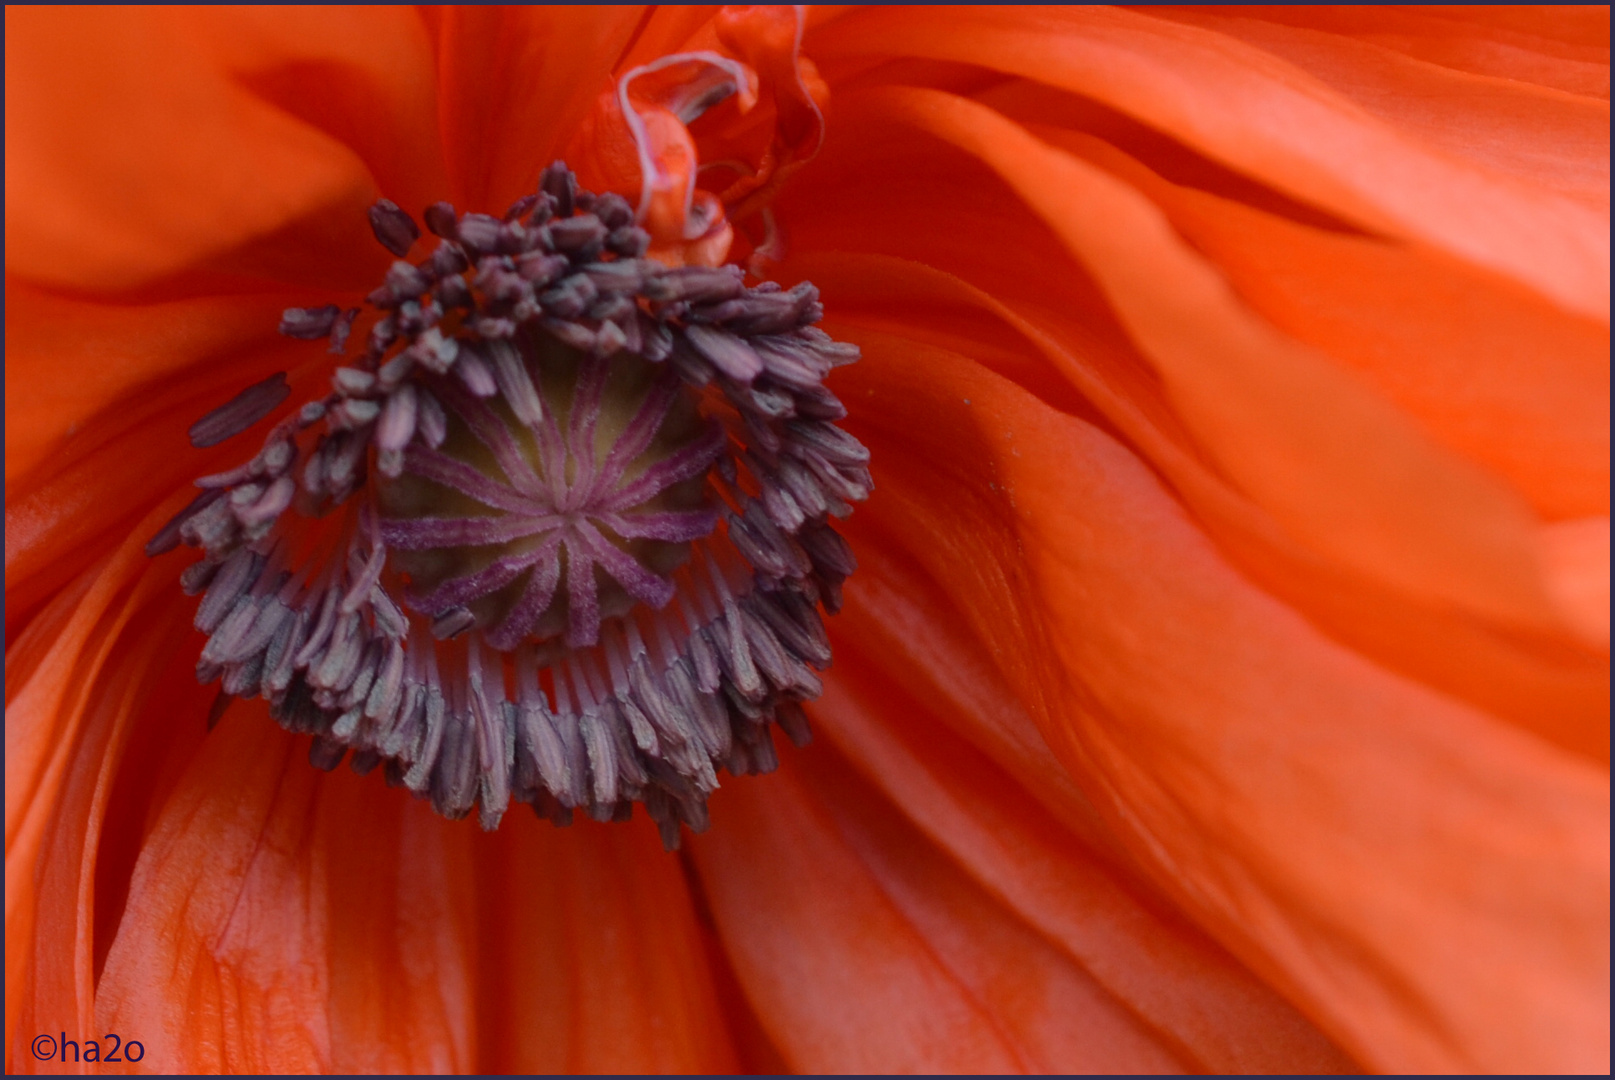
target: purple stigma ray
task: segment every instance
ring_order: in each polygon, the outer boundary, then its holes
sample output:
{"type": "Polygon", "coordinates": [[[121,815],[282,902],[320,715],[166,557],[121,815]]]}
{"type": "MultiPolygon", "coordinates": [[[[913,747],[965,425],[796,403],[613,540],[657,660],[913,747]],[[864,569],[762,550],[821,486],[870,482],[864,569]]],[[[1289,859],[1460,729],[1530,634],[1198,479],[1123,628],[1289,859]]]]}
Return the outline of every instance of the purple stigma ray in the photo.
{"type": "MultiPolygon", "coordinates": [[[[514,490],[493,480],[475,468],[436,450],[414,444],[405,451],[404,470],[417,476],[454,489],[490,507],[517,514],[529,514],[532,503],[514,490]]],[[[545,513],[551,508],[545,505],[545,513]]]]}
{"type": "Polygon", "coordinates": [[[558,534],[546,541],[521,597],[502,622],[487,634],[490,645],[506,651],[514,648],[535,629],[538,621],[551,604],[559,582],[560,564],[554,555],[561,539],[558,534]]]}
{"type": "Polygon", "coordinates": [[[606,490],[620,482],[625,468],[648,449],[676,400],[679,390],[676,377],[669,375],[658,380],[651,388],[640,408],[611,449],[590,484],[589,493],[590,498],[598,497],[606,490]]]}
{"type": "Polygon", "coordinates": [[[546,532],[563,524],[565,519],[557,515],[496,517],[386,519],[381,526],[381,536],[389,546],[402,550],[429,550],[434,548],[502,544],[524,537],[546,532]]]}
{"type": "Polygon", "coordinates": [[[575,474],[561,504],[563,509],[573,511],[587,506],[593,489],[592,480],[595,471],[594,454],[594,439],[609,367],[603,360],[592,359],[585,361],[575,389],[569,424],[568,453],[574,465],[575,474]]]}
{"type": "Polygon", "coordinates": [[[542,483],[500,418],[481,401],[465,392],[462,388],[445,381],[438,386],[438,397],[463,419],[475,437],[492,452],[499,466],[514,487],[525,495],[539,495],[542,491],[542,483]]]}
{"type": "Polygon", "coordinates": [[[465,607],[475,600],[498,590],[512,582],[527,569],[553,555],[554,546],[541,547],[525,553],[503,557],[477,572],[448,580],[430,592],[418,597],[411,597],[412,606],[435,617],[455,608],[465,607]]]}
{"type": "Polygon", "coordinates": [[[600,515],[598,520],[613,532],[625,538],[647,538],[676,543],[693,541],[710,534],[717,521],[717,512],[709,508],[695,511],[668,511],[649,513],[608,513],[600,515]]]}
{"type": "Polygon", "coordinates": [[[639,478],[602,498],[601,507],[608,511],[626,511],[644,502],[657,492],[672,485],[701,475],[714,463],[725,447],[727,438],[722,428],[715,424],[709,428],[706,438],[683,448],[647,469],[639,478]]]}

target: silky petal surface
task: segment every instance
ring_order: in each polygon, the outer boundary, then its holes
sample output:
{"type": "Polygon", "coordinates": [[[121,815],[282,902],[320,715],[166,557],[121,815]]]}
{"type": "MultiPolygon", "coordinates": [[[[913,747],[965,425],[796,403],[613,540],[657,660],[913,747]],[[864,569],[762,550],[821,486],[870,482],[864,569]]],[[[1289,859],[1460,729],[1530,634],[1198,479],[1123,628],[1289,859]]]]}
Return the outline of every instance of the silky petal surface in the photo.
{"type": "Polygon", "coordinates": [[[1391,235],[1416,237],[1522,281],[1572,311],[1608,318],[1608,232],[1597,213],[1565,195],[1533,189],[1455,162],[1380,121],[1299,67],[1222,34],[1133,12],[1096,8],[962,9],[944,23],[914,11],[887,8],[862,11],[824,26],[808,46],[823,60],[889,52],[895,42],[903,55],[978,64],[1081,92],[1167,132],[1213,158],[1250,172],[1286,193],[1391,235]]]}
{"type": "Polygon", "coordinates": [[[1033,715],[1048,742],[1139,864],[1225,946],[1279,986],[1356,1058],[1381,1069],[1509,1068],[1511,1062],[1555,1060],[1568,1069],[1594,1067],[1603,1050],[1607,873],[1607,786],[1599,769],[1371,665],[1321,636],[1230,569],[1154,479],[1121,447],[1081,421],[1061,416],[964,362],[930,352],[923,384],[882,373],[880,357],[845,378],[883,406],[859,429],[892,479],[874,516],[903,515],[903,526],[887,535],[928,537],[911,555],[965,600],[966,620],[995,642],[1012,682],[1029,701],[1053,692],[1059,705],[1033,715]],[[993,492],[1022,552],[1026,587],[1039,598],[1036,621],[1016,619],[979,558],[961,576],[953,560],[981,546],[955,503],[966,492],[993,492]],[[881,426],[910,440],[922,416],[933,417],[919,458],[881,456],[881,426]]]}
{"type": "Polygon", "coordinates": [[[171,9],[35,9],[7,14],[7,270],[36,282],[79,291],[128,290],[201,266],[216,274],[276,278],[314,287],[361,287],[387,266],[384,253],[370,240],[364,210],[380,193],[392,194],[410,204],[441,185],[430,48],[421,24],[407,9],[274,13],[262,8],[187,12],[171,9]]]}

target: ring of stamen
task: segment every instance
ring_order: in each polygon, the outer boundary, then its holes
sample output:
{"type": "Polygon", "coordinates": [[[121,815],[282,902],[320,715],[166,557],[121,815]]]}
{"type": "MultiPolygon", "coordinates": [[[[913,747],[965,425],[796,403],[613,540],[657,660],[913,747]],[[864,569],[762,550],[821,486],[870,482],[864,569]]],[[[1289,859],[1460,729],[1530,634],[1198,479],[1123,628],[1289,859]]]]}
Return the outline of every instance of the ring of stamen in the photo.
{"type": "MultiPolygon", "coordinates": [[[[870,493],[867,451],[834,425],[846,412],[821,380],[858,353],[812,328],[821,312],[812,286],[746,288],[736,267],[669,269],[642,257],[648,241],[624,199],[581,192],[559,163],[501,219],[432,206],[424,217],[440,242],[424,261],[403,261],[421,235],[412,218],[385,200],[370,212],[376,238],[400,258],[368,300],[379,311],[359,362],[334,371],[331,392],[279,420],[251,462],[197,482],[204,491],[147,545],[153,556],[184,542],[204,555],[180,576],[186,592],[201,595],[195,624],[208,635],[197,676],[222,684],[214,721],[231,696],[263,696],[283,727],[315,735],[310,760],[329,769],[351,751],[357,772],[377,767],[454,818],[476,808],[491,829],[514,798],[561,825],[579,808],[600,820],[623,819],[641,802],[674,847],[682,824],[701,830],[718,769],[763,773],[775,766],[770,721],[800,743],[809,735],[799,703],[817,696],[830,652],[819,609],[834,613],[854,559],[830,522],[870,493]]],[[[192,427],[195,445],[213,445],[270,415],[287,394],[279,376],[249,389],[192,427]]],[[[281,331],[343,351],[360,312],[332,307],[288,310],[281,331]]]]}

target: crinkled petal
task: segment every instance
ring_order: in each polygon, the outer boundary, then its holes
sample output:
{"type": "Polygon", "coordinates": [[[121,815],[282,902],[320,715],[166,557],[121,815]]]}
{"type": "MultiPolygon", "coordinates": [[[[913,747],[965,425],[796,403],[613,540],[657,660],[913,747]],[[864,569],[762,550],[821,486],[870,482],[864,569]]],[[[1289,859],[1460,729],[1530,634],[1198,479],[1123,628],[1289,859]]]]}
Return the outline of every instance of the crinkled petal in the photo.
{"type": "Polygon", "coordinates": [[[729,1029],[697,922],[695,902],[678,858],[665,852],[648,820],[604,826],[584,821],[561,831],[515,811],[495,835],[477,837],[474,848],[485,929],[480,1005],[482,1069],[493,1072],[646,1074],[734,1072],[736,1065],[729,1029]]]}
{"type": "Polygon", "coordinates": [[[646,823],[628,830],[584,826],[560,833],[524,814],[488,837],[439,818],[425,805],[370,778],[318,773],[304,761],[306,743],[278,731],[257,706],[234,708],[195,756],[148,831],[96,995],[96,1023],[112,1030],[163,1033],[147,1040],[148,1067],[173,1071],[725,1072],[734,1064],[684,880],[646,823]],[[229,777],[233,798],[220,799],[219,777],[229,777]]]}
{"type": "Polygon", "coordinates": [[[1538,189],[1562,194],[1608,216],[1609,208],[1609,100],[1599,100],[1503,78],[1464,73],[1404,55],[1391,47],[1307,27],[1236,15],[1224,17],[1177,12],[1168,17],[1243,41],[1294,64],[1408,137],[1498,177],[1506,177],[1538,189]]]}
{"type": "Polygon", "coordinates": [[[1359,570],[1370,570],[1402,588],[1528,627],[1549,623],[1553,615],[1534,569],[1533,526],[1522,500],[1454,455],[1444,455],[1406,419],[1329,363],[1250,316],[1214,270],[1177,239],[1159,211],[1129,188],[1048,147],[986,108],[941,93],[893,94],[893,107],[997,168],[1094,275],[1126,329],[1165,381],[1181,417],[1227,472],[1301,541],[1359,570]]]}
{"type": "Polygon", "coordinates": [[[188,765],[183,781],[156,815],[133,873],[127,904],[96,992],[96,1022],[111,1031],[147,1032],[145,1068],[171,1072],[452,1071],[471,1068],[475,1059],[474,927],[468,853],[462,835],[399,790],[388,797],[348,776],[328,778],[308,766],[298,742],[272,726],[259,708],[233,710],[188,765]],[[219,797],[222,777],[229,777],[230,799],[219,797]]]}
{"type": "Polygon", "coordinates": [[[542,170],[563,153],[569,139],[607,84],[644,13],[634,5],[610,8],[529,6],[525,7],[451,7],[431,12],[448,167],[455,205],[484,212],[498,212],[519,197],[534,191],[542,170]]]}
{"type": "Polygon", "coordinates": [[[63,1019],[87,1019],[91,907],[85,903],[92,861],[82,861],[98,824],[88,804],[105,780],[102,762],[117,762],[116,746],[134,698],[149,686],[142,661],[152,663],[152,656],[120,639],[142,608],[171,588],[171,577],[146,565],[138,544],[128,543],[67,584],[8,645],[6,664],[6,928],[7,952],[6,1034],[8,1062],[13,1061],[19,1018],[31,998],[65,1012],[63,1019]],[[43,929],[38,922],[42,908],[40,883],[54,878],[72,883],[55,893],[43,929]]]}
{"type": "MultiPolygon", "coordinates": [[[[794,192],[786,207],[800,251],[848,250],[866,235],[866,246],[931,266],[855,254],[793,255],[788,272],[818,281],[832,314],[936,342],[958,335],[969,347],[953,345],[1025,386],[1057,408],[1098,421],[1122,435],[1162,472],[1246,573],[1336,635],[1378,660],[1597,759],[1608,757],[1607,670],[1595,637],[1589,653],[1559,600],[1541,551],[1542,532],[1508,489],[1458,458],[1458,471],[1479,478],[1482,490],[1499,491],[1515,554],[1540,581],[1536,610],[1551,613],[1540,636],[1489,628],[1424,590],[1413,592],[1391,581],[1373,560],[1321,559],[1316,547],[1277,523],[1271,502],[1251,497],[1206,450],[1207,428],[1194,431],[1149,357],[1131,339],[1090,275],[1098,268],[1075,263],[1012,192],[961,154],[925,146],[892,119],[872,116],[857,97],[843,100],[830,145],[816,164],[814,189],[794,192]],[[903,187],[904,172],[933,176],[925,188],[903,187]],[[926,228],[927,217],[955,216],[947,229],[926,228]]],[[[1329,381],[1356,384],[1353,397],[1420,444],[1431,434],[1338,363],[1329,381]]],[[[1392,525],[1408,508],[1393,495],[1401,465],[1389,454],[1379,460],[1392,484],[1373,495],[1384,517],[1357,527],[1392,525]]],[[[1249,452],[1263,425],[1223,430],[1215,454],[1249,452]]],[[[1290,221],[1291,210],[1247,183],[1238,200],[1290,221]]],[[[1228,297],[1223,312],[1248,326],[1266,322],[1237,295],[1228,297]]],[[[1448,540],[1432,513],[1424,557],[1440,562],[1448,540]]],[[[1433,311],[1423,333],[1444,334],[1463,314],[1433,311]]],[[[1226,388],[1255,400],[1272,391],[1262,376],[1241,389],[1236,375],[1226,388]]],[[[1104,217],[1079,204],[1072,220],[1089,231],[1108,227],[1104,217]]],[[[1170,295],[1152,283],[1137,297],[1151,309],[1170,295]]],[[[1570,387],[1601,376],[1567,365],[1570,387]]],[[[1211,273],[1225,273],[1197,252],[1176,249],[1211,273]]],[[[1413,555],[1412,546],[1386,535],[1398,561],[1413,555]]],[[[1221,357],[1215,367],[1190,373],[1196,379],[1233,371],[1221,357]]],[[[1270,435],[1298,422],[1282,409],[1270,435]]],[[[1315,369],[1334,360],[1314,350],[1305,362],[1315,369]]],[[[1481,575],[1475,582],[1488,591],[1507,583],[1481,575]]],[[[1494,529],[1484,515],[1475,520],[1484,536],[1494,529]]],[[[1130,251],[1127,258],[1142,267],[1143,254],[1130,251]]]]}
{"type": "Polygon", "coordinates": [[[1037,734],[1031,715],[995,668],[991,654],[964,624],[949,592],[888,555],[880,537],[863,535],[859,581],[837,626],[841,649],[822,704],[815,710],[819,730],[934,844],[1005,908],[1047,937],[1193,1069],[1227,1073],[1338,1072],[1355,1069],[1312,1024],[1238,961],[1179,919],[1159,915],[1170,906],[1151,894],[1136,866],[1103,827],[1101,818],[1037,734]]]}
{"type": "Polygon", "coordinates": [[[1425,249],[1312,228],[1195,189],[1168,183],[1098,140],[1040,127],[1037,132],[1049,141],[1121,176],[1152,200],[1198,251],[1209,256],[1242,301],[1276,327],[1363,375],[1375,391],[1414,417],[1441,443],[1508,479],[1548,520],[1608,511],[1609,488],[1608,325],[1589,319],[1570,317],[1526,290],[1425,249]]]}
{"type": "Polygon", "coordinates": [[[765,784],[737,782],[712,802],[724,825],[692,844],[723,943],[768,1034],[795,1072],[1178,1072],[1184,1068],[1171,1049],[1054,945],[1005,909],[822,749],[807,758],[789,754],[785,768],[765,784]]]}
{"type": "Polygon", "coordinates": [[[1221,33],[1136,12],[1090,8],[964,8],[942,21],[914,8],[866,10],[827,24],[807,45],[822,62],[893,54],[972,64],[1034,78],[1106,103],[1204,153],[1297,198],[1387,235],[1419,239],[1526,284],[1571,311],[1607,319],[1609,310],[1608,217],[1556,192],[1537,189],[1458,162],[1375,117],[1299,67],[1221,33]]]}
{"type": "Polygon", "coordinates": [[[951,593],[1024,701],[1049,744],[1118,839],[1164,893],[1365,1064],[1385,1070],[1597,1069],[1607,1052],[1608,793],[1604,770],[1374,665],[1331,641],[1234,571],[1135,457],[1091,425],[1048,409],[1004,381],[935,351],[923,353],[924,380],[910,377],[913,361],[866,350],[866,363],[842,376],[849,399],[863,402],[859,434],[872,449],[883,497],[866,509],[888,539],[912,537],[908,556],[951,593]]]}

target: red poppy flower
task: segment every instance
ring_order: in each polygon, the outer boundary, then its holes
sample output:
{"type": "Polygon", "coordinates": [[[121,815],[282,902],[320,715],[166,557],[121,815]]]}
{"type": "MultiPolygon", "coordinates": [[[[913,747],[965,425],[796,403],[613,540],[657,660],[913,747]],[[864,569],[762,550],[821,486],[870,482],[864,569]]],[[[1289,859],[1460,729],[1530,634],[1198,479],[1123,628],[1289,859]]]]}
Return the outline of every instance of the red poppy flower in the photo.
{"type": "Polygon", "coordinates": [[[6,1067],[49,1069],[34,1038],[139,1040],[154,1071],[1010,1071],[1608,1071],[1609,26],[1607,9],[761,9],[9,9],[7,14],[6,1067]],[[337,361],[275,332],[284,309],[361,299],[388,270],[365,214],[377,199],[499,215],[560,157],[595,191],[621,193],[664,265],[744,265],[755,278],[818,286],[828,331],[864,356],[829,376],[879,489],[844,525],[860,566],[829,629],[836,657],[810,714],[820,738],[767,778],[724,779],[707,832],[667,855],[647,818],[558,829],[516,813],[487,833],[379,781],[306,766],[308,742],[241,702],[212,731],[180,556],[145,557],[145,541],[239,452],[190,449],[186,428],[220,401],[282,369],[299,389],[324,386],[337,361]]]}

